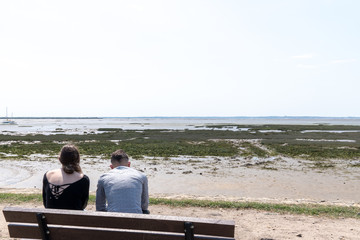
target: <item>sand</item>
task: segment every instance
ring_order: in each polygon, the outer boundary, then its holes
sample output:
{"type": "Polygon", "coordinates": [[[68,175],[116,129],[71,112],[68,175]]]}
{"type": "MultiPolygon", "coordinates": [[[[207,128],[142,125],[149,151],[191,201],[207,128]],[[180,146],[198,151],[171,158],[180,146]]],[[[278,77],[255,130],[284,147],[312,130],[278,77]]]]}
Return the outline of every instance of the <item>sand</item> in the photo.
{"type": "MultiPolygon", "coordinates": [[[[221,199],[241,201],[259,201],[292,202],[296,203],[305,202],[350,205],[360,205],[360,168],[347,165],[340,161],[336,163],[336,167],[331,169],[319,169],[311,168],[312,163],[302,159],[280,158],[259,159],[255,158],[230,158],[206,157],[200,158],[188,156],[183,156],[175,158],[164,159],[158,158],[148,158],[140,160],[132,159],[131,166],[145,173],[149,180],[149,191],[151,196],[221,199]]],[[[43,174],[48,170],[60,167],[58,160],[54,158],[50,158],[45,156],[43,160],[39,157],[34,160],[0,160],[0,188],[20,188],[41,190],[43,174]]],[[[109,165],[109,160],[98,158],[92,158],[84,156],[81,165],[84,172],[90,179],[90,191],[94,192],[100,175],[110,170],[109,165]]]]}

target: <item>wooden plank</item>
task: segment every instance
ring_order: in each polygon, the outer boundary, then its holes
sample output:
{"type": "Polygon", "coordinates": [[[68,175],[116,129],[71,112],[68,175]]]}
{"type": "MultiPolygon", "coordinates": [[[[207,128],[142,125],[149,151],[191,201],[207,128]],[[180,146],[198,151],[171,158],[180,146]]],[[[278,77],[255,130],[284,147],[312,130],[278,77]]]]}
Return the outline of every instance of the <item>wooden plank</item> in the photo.
{"type": "MultiPolygon", "coordinates": [[[[130,231],[113,229],[93,228],[75,227],[53,226],[49,226],[50,234],[50,239],[55,240],[65,239],[90,240],[104,239],[108,240],[117,239],[145,240],[184,240],[184,234],[164,233],[148,231],[147,232],[141,231],[130,231]]],[[[9,224],[9,231],[10,237],[15,238],[28,238],[37,239],[42,238],[40,234],[39,229],[36,225],[32,224],[9,224]]],[[[234,240],[234,238],[213,237],[207,236],[199,236],[195,235],[194,240],[234,240]]]]}
{"type": "Polygon", "coordinates": [[[24,224],[15,224],[10,223],[8,226],[9,236],[12,238],[26,238],[37,239],[41,239],[41,234],[38,225],[32,224],[34,225],[24,224]]]}
{"type": "Polygon", "coordinates": [[[187,221],[193,222],[195,227],[193,232],[196,234],[229,237],[234,237],[234,229],[235,231],[234,221],[181,217],[154,215],[131,214],[123,213],[92,212],[68,210],[42,209],[35,208],[27,209],[12,207],[8,207],[3,210],[6,221],[11,222],[33,223],[37,223],[36,217],[36,213],[40,212],[45,214],[47,223],[50,224],[77,226],[97,227],[106,228],[114,228],[155,231],[162,231],[178,233],[184,233],[184,222],[187,221]]]}

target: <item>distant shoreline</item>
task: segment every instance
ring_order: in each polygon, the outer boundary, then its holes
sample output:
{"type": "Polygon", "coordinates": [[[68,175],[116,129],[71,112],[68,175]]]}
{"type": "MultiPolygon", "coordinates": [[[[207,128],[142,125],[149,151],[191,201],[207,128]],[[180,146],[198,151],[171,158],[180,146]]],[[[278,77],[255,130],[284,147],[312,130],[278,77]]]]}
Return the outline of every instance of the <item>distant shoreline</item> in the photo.
{"type": "MultiPolygon", "coordinates": [[[[117,119],[172,119],[359,119],[360,121],[360,117],[354,117],[350,116],[346,117],[335,117],[313,116],[207,116],[203,117],[193,116],[187,116],[181,117],[183,116],[141,116],[139,117],[11,117],[11,119],[112,119],[110,118],[117,119]]],[[[0,117],[0,119],[9,119],[9,117],[0,117]]]]}
{"type": "Polygon", "coordinates": [[[6,117],[0,117],[0,119],[104,119],[100,117],[10,117],[12,118],[6,117]]]}

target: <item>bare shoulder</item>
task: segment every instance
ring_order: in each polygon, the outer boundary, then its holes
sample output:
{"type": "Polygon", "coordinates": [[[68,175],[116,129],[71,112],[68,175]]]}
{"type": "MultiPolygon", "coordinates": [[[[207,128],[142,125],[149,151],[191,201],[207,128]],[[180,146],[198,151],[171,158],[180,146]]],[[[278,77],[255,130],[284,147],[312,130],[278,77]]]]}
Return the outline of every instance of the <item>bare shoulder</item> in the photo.
{"type": "Polygon", "coordinates": [[[74,174],[74,177],[80,179],[84,177],[84,174],[82,173],[76,172],[72,173],[74,174]]]}
{"type": "Polygon", "coordinates": [[[46,176],[48,179],[55,176],[60,176],[61,174],[61,169],[55,169],[48,171],[46,174],[46,176]]]}
{"type": "Polygon", "coordinates": [[[47,181],[54,184],[60,184],[58,183],[62,181],[62,178],[61,169],[55,169],[48,171],[46,174],[47,181]]]}
{"type": "Polygon", "coordinates": [[[71,173],[73,174],[64,174],[63,177],[64,185],[65,183],[67,184],[79,181],[81,179],[85,176],[84,175],[83,173],[76,172],[71,173]]]}
{"type": "Polygon", "coordinates": [[[83,178],[84,176],[84,174],[82,173],[74,172],[70,174],[66,174],[62,169],[53,169],[55,170],[51,170],[46,173],[46,177],[49,182],[53,184],[59,185],[66,184],[70,184],[79,180],[83,178]]]}

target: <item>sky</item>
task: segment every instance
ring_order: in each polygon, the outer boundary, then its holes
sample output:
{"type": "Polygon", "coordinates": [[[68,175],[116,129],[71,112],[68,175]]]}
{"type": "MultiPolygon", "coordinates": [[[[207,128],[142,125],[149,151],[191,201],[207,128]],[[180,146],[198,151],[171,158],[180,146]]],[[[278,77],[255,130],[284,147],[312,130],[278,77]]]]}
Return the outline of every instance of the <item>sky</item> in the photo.
{"type": "Polygon", "coordinates": [[[0,116],[5,116],[8,107],[8,114],[17,117],[126,117],[157,116],[289,116],[360,117],[360,13],[360,1],[356,0],[148,0],[93,1],[89,0],[35,1],[8,1],[0,1],[0,116]]]}

